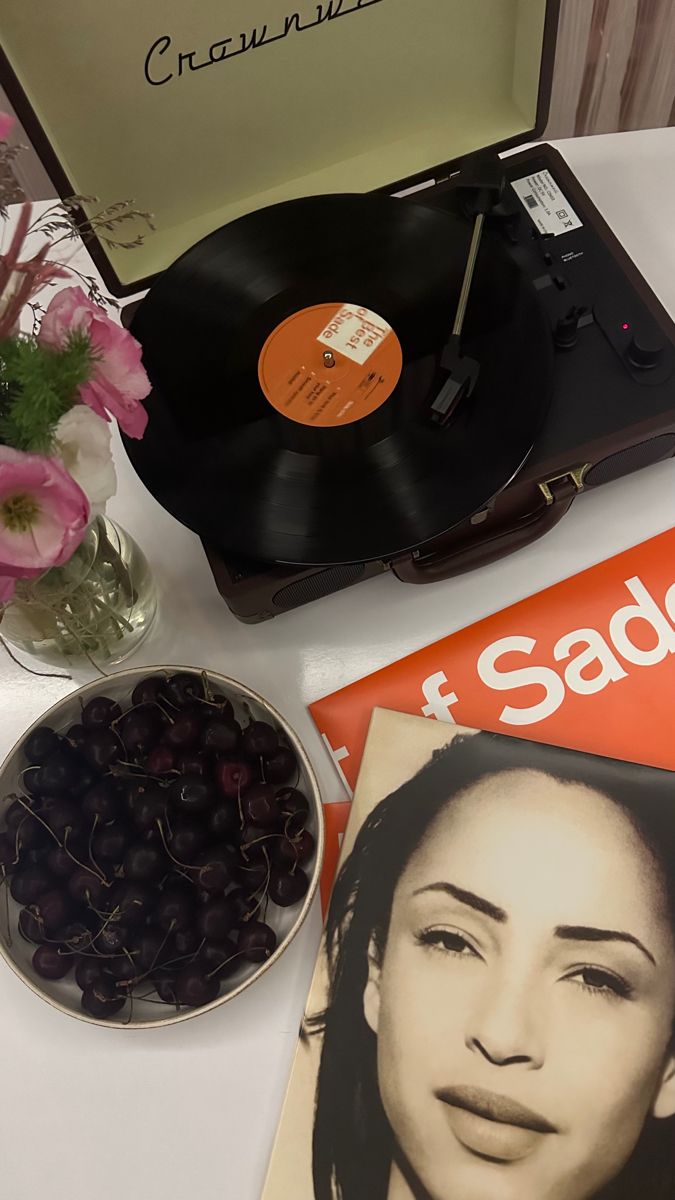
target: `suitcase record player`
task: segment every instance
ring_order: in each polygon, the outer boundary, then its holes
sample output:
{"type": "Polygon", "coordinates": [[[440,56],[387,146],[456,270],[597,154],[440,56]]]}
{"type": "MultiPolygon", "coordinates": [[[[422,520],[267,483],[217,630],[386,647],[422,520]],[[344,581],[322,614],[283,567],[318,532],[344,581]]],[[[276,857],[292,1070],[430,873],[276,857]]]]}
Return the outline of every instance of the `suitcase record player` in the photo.
{"type": "Polygon", "coordinates": [[[239,620],[258,622],[388,570],[406,584],[445,579],[529,544],[559,522],[578,494],[675,453],[675,327],[562,158],[545,143],[499,158],[500,152],[534,140],[546,125],[558,16],[558,0],[446,0],[325,0],[280,12],[277,0],[206,2],[192,18],[177,3],[138,10],[127,0],[118,37],[89,16],[83,0],[66,0],[38,48],[30,36],[36,3],[23,0],[0,17],[3,84],[61,190],[118,199],[123,190],[155,215],[158,232],[133,256],[99,244],[93,254],[109,287],[119,296],[151,288],[123,317],[141,342],[153,387],[147,436],[126,446],[139,475],[163,506],[200,535],[220,592],[239,620]],[[51,36],[73,57],[65,16],[82,21],[101,74],[86,84],[73,63],[69,95],[50,62],[51,36]],[[119,109],[101,125],[100,112],[113,94],[119,109]]]}

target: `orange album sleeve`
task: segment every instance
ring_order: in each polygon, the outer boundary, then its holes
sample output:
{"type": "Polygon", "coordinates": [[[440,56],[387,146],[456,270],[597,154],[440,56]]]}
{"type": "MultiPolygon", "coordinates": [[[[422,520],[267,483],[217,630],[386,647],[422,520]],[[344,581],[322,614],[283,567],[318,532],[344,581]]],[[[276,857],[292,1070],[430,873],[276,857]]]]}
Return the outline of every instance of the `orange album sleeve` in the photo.
{"type": "Polygon", "coordinates": [[[310,705],[311,712],[348,794],[355,785],[372,710],[375,706],[496,731],[657,766],[675,769],[673,702],[675,698],[675,530],[671,529],[441,640],[310,705]]]}

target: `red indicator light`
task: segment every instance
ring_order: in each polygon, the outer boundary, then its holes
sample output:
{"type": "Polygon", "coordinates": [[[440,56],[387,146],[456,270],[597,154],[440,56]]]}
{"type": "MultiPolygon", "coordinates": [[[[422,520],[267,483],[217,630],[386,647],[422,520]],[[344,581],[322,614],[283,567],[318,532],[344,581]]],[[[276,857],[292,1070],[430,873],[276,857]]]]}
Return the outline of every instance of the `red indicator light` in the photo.
{"type": "Polygon", "coordinates": [[[627,322],[623,322],[622,325],[622,330],[624,331],[628,331],[630,327],[629,323],[627,322]]]}

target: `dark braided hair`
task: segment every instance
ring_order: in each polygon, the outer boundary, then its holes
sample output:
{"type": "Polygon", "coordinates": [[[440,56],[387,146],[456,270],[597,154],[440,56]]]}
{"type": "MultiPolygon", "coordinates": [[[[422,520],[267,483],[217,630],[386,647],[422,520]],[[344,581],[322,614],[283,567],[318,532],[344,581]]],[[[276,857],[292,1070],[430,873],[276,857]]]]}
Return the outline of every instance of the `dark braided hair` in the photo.
{"type": "MultiPolygon", "coordinates": [[[[675,773],[572,751],[492,733],[459,734],[413,777],[379,803],[365,821],[334,885],[325,933],[329,975],[328,1007],[308,1021],[308,1029],[323,1036],[316,1096],[313,1141],[314,1200],[386,1200],[395,1142],[380,1099],[376,1059],[376,1037],[363,1016],[363,996],[368,976],[368,949],[372,938],[380,954],[384,951],[395,888],[408,862],[438,813],[469,787],[487,777],[514,770],[535,770],[559,781],[584,785],[608,797],[625,812],[662,871],[675,936],[675,773]]],[[[629,1163],[597,1200],[675,1200],[675,1119],[649,1119],[629,1163]]]]}

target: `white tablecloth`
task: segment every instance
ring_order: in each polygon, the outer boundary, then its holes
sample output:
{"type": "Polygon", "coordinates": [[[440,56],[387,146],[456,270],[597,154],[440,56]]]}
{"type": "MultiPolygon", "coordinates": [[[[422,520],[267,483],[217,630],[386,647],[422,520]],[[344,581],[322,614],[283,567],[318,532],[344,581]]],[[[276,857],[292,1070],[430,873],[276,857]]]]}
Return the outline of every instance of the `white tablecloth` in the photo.
{"type": "MultiPolygon", "coordinates": [[[[36,998],[0,962],[0,1193],[13,1200],[90,1200],[179,1200],[258,1200],[288,1072],[319,933],[317,911],[274,970],[241,997],[211,1014],[166,1030],[137,1032],[99,1029],[66,1018],[36,998]]],[[[449,582],[414,589],[385,576],[258,626],[239,625],[218,595],[198,539],[163,511],[140,483],[116,443],[119,490],[109,509],[148,552],[161,592],[161,619],[154,633],[128,665],[170,662],[210,666],[249,683],[279,707],[301,735],[314,761],[327,799],[341,796],[340,784],[306,710],[306,703],[501,607],[667,528],[673,523],[675,462],[658,465],[578,499],[567,519],[543,541],[493,566],[449,582]]],[[[675,129],[586,138],[557,144],[666,307],[675,317],[675,129]]],[[[0,648],[0,757],[42,711],[66,692],[71,684],[31,677],[8,661],[0,648]]]]}

